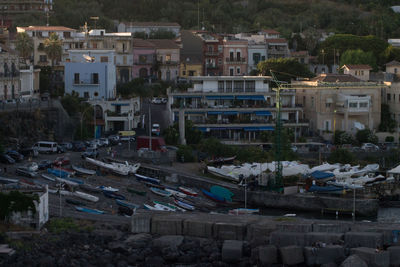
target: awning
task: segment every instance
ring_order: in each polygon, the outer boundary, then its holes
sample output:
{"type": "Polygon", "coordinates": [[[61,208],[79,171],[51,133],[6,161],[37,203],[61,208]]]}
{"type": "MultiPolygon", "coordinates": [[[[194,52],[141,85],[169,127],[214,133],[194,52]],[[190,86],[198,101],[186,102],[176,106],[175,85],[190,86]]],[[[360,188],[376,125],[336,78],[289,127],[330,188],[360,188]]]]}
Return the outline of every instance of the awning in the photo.
{"type": "Polygon", "coordinates": [[[210,115],[217,115],[222,114],[222,111],[208,111],[207,114],[210,115]]]}
{"type": "Polygon", "coordinates": [[[186,95],[182,96],[174,96],[174,98],[200,98],[203,96],[189,95],[186,95]]]}
{"type": "Polygon", "coordinates": [[[129,106],[129,103],[113,103],[110,105],[117,106],[129,106]]]}
{"type": "Polygon", "coordinates": [[[226,115],[236,115],[239,113],[236,111],[224,111],[223,114],[226,115]]]}
{"type": "Polygon", "coordinates": [[[256,111],[254,112],[256,116],[272,116],[271,112],[269,111],[256,111]]]}
{"type": "Polygon", "coordinates": [[[239,111],[240,114],[251,114],[254,112],[250,111],[239,111]]]}
{"type": "Polygon", "coordinates": [[[217,96],[218,95],[214,96],[206,96],[206,99],[209,100],[233,100],[235,99],[234,96],[228,96],[230,95],[224,96],[226,95],[222,96],[223,95],[217,96]]]}
{"type": "Polygon", "coordinates": [[[202,111],[204,112],[200,111],[187,111],[184,113],[189,114],[203,114],[206,112],[202,111]]]}
{"type": "Polygon", "coordinates": [[[243,128],[245,132],[246,131],[270,131],[274,130],[274,127],[270,126],[261,126],[259,127],[245,127],[243,128]]]}
{"type": "Polygon", "coordinates": [[[241,96],[236,96],[236,99],[239,100],[256,100],[265,101],[265,97],[262,95],[239,95],[241,96]]]}

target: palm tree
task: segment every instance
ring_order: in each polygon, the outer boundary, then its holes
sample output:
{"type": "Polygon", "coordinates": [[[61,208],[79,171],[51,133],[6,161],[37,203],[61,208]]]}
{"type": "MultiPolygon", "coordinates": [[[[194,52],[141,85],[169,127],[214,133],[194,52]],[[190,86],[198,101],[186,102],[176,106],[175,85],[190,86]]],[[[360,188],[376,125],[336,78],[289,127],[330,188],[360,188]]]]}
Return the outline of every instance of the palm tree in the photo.
{"type": "Polygon", "coordinates": [[[27,59],[29,59],[32,53],[34,46],[32,38],[25,32],[20,32],[22,33],[18,33],[16,39],[16,49],[21,57],[26,60],[27,59]]]}
{"type": "Polygon", "coordinates": [[[47,55],[51,61],[51,64],[52,68],[53,68],[55,60],[60,59],[62,54],[62,41],[61,41],[56,33],[51,33],[49,38],[44,41],[44,50],[47,55]]]}

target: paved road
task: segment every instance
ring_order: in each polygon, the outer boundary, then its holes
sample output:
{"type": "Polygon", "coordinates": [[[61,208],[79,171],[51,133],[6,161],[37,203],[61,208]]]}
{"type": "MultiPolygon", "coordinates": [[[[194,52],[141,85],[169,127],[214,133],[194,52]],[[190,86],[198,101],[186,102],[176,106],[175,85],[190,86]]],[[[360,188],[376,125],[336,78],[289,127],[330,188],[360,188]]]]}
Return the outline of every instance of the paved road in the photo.
{"type": "Polygon", "coordinates": [[[146,131],[148,134],[148,130],[147,126],[149,122],[149,104],[151,108],[151,124],[157,123],[160,124],[161,130],[162,131],[169,126],[169,115],[167,111],[167,104],[153,104],[149,103],[149,99],[144,99],[141,106],[141,114],[145,114],[145,119],[146,131]]]}

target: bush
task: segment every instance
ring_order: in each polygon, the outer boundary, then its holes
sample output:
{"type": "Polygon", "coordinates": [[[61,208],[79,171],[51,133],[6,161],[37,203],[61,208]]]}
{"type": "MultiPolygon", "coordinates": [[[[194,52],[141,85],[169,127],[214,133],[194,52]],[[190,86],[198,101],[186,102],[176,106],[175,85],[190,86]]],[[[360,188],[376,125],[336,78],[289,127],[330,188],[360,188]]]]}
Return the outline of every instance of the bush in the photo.
{"type": "Polygon", "coordinates": [[[177,160],[181,162],[193,162],[195,159],[193,155],[193,152],[191,147],[186,145],[180,145],[178,150],[177,153],[177,160]]]}
{"type": "Polygon", "coordinates": [[[68,231],[78,231],[79,229],[78,225],[76,224],[72,218],[55,218],[51,220],[49,224],[49,228],[50,232],[57,233],[68,231]]]}
{"type": "Polygon", "coordinates": [[[388,136],[385,138],[385,142],[394,142],[394,136],[388,136]]]}
{"type": "Polygon", "coordinates": [[[357,141],[361,144],[364,143],[370,143],[377,144],[378,142],[378,137],[369,129],[363,129],[365,130],[361,130],[357,131],[356,136],[357,141]]]}
{"type": "Polygon", "coordinates": [[[336,130],[334,134],[334,143],[335,145],[350,144],[354,144],[355,142],[354,138],[348,133],[343,131],[337,130],[336,130]]]}

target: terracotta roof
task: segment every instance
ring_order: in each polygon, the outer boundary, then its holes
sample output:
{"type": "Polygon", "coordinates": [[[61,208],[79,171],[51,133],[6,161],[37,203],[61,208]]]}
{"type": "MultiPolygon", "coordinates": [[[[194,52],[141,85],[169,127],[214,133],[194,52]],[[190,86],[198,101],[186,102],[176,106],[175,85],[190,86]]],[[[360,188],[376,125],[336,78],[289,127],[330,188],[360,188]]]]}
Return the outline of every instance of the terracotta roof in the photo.
{"type": "Polygon", "coordinates": [[[270,34],[279,34],[281,33],[277,31],[272,29],[263,29],[262,32],[270,34]]]}
{"type": "Polygon", "coordinates": [[[164,39],[148,39],[147,41],[152,43],[156,48],[161,49],[180,49],[180,47],[176,44],[174,40],[164,39]]]}
{"type": "Polygon", "coordinates": [[[283,38],[273,38],[271,39],[265,39],[265,42],[268,43],[287,43],[287,40],[283,38]]]}
{"type": "Polygon", "coordinates": [[[62,26],[31,26],[27,27],[17,27],[23,29],[26,31],[76,31],[75,29],[69,28],[62,26]]]}
{"type": "Polygon", "coordinates": [[[392,61],[385,64],[387,67],[390,66],[399,66],[400,64],[400,62],[399,62],[395,60],[392,61]]]}
{"type": "Polygon", "coordinates": [[[321,74],[316,77],[311,79],[310,81],[328,82],[332,83],[336,82],[340,83],[341,82],[361,82],[361,80],[351,75],[347,74],[321,74]]]}
{"type": "Polygon", "coordinates": [[[133,47],[142,47],[155,48],[155,45],[153,43],[143,39],[135,38],[133,40],[133,47]]]}
{"type": "Polygon", "coordinates": [[[131,26],[145,27],[148,26],[172,26],[179,27],[181,26],[177,23],[173,22],[124,22],[124,24],[131,26]]]}
{"type": "Polygon", "coordinates": [[[350,65],[344,64],[342,68],[348,67],[346,68],[351,69],[356,69],[369,70],[373,69],[368,65],[364,64],[353,65],[350,65]]]}

